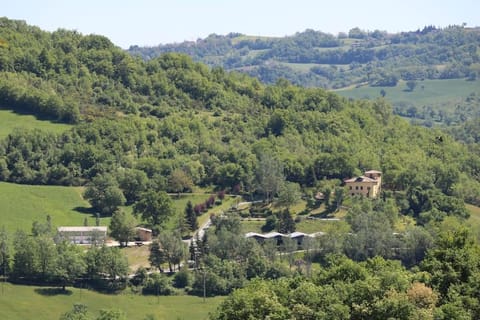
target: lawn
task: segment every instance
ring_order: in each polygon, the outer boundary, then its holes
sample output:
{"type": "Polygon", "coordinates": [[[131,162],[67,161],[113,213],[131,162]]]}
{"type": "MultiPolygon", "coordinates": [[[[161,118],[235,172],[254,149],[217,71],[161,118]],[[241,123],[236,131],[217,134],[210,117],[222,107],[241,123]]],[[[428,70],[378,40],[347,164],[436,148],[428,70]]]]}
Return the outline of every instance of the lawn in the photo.
{"type": "MultiPolygon", "coordinates": [[[[0,227],[4,225],[8,232],[13,232],[18,229],[30,232],[33,221],[46,222],[46,215],[51,215],[53,226],[82,226],[86,217],[89,225],[95,225],[95,217],[89,212],[90,204],[82,198],[83,187],[43,186],[20,185],[10,183],[0,182],[0,227]]],[[[100,225],[109,225],[109,218],[101,218],[100,225]]]]}
{"type": "Polygon", "coordinates": [[[396,87],[378,87],[362,86],[357,88],[341,89],[336,91],[339,95],[350,98],[359,99],[374,99],[380,97],[380,91],[383,89],[386,93],[385,98],[390,101],[393,105],[400,103],[405,103],[421,107],[425,105],[438,106],[454,106],[460,102],[465,100],[466,97],[472,93],[480,94],[480,80],[474,81],[467,81],[463,79],[452,79],[448,80],[431,80],[417,81],[417,86],[413,92],[406,91],[406,85],[404,81],[400,81],[396,87]]]}
{"type": "Polygon", "coordinates": [[[127,319],[132,320],[138,320],[145,319],[147,315],[153,315],[158,320],[175,320],[180,319],[197,320],[208,319],[208,314],[214,311],[224,298],[223,297],[207,298],[204,304],[203,298],[183,295],[161,297],[149,296],[142,296],[125,293],[114,295],[107,295],[83,289],[68,288],[68,294],[57,294],[53,291],[42,287],[13,285],[8,283],[1,283],[0,288],[0,319],[16,320],[29,319],[44,320],[59,319],[60,315],[71,309],[74,303],[81,303],[86,305],[91,316],[96,317],[100,309],[119,309],[126,313],[127,319]]]}
{"type": "Polygon", "coordinates": [[[61,133],[71,128],[71,125],[57,123],[45,120],[40,120],[36,119],[33,115],[24,115],[18,114],[10,110],[0,109],[0,139],[4,138],[16,128],[25,129],[39,129],[51,132],[57,133],[61,133]]]}

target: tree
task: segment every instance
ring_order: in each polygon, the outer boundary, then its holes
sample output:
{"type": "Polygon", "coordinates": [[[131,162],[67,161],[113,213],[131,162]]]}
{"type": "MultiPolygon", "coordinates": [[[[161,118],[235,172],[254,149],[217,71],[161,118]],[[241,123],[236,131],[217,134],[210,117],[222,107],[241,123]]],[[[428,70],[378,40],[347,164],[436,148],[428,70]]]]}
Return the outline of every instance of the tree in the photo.
{"type": "Polygon", "coordinates": [[[60,318],[60,320],[86,320],[90,319],[87,314],[87,306],[83,304],[79,303],[75,303],[73,306],[72,310],[69,311],[63,314],[60,318]]]}
{"type": "Polygon", "coordinates": [[[55,244],[52,238],[48,236],[42,235],[35,238],[35,248],[37,252],[39,265],[39,275],[43,281],[47,281],[54,277],[57,263],[58,254],[56,250],[55,244]]]}
{"type": "Polygon", "coordinates": [[[129,213],[123,210],[118,210],[113,213],[112,218],[110,222],[110,235],[120,243],[120,246],[127,246],[129,241],[134,239],[136,233],[135,230],[136,222],[135,218],[129,213]]]}
{"type": "Polygon", "coordinates": [[[133,211],[135,215],[141,215],[142,219],[148,222],[151,226],[156,227],[160,226],[174,213],[172,205],[172,201],[168,194],[162,191],[158,192],[150,190],[141,195],[140,199],[134,206],[134,211],[133,211]]]}
{"type": "Polygon", "coordinates": [[[158,240],[156,240],[151,243],[149,250],[150,251],[149,256],[149,261],[151,265],[157,268],[160,272],[164,272],[163,271],[162,265],[167,262],[166,256],[164,253],[163,249],[162,249],[158,240]]]}
{"type": "Polygon", "coordinates": [[[290,206],[294,205],[299,202],[301,195],[300,186],[296,183],[291,182],[287,182],[282,185],[278,197],[278,204],[285,207],[290,208],[290,206]]]}
{"type": "Polygon", "coordinates": [[[14,252],[13,267],[12,271],[14,278],[20,278],[33,279],[38,275],[39,265],[38,251],[36,249],[36,243],[33,238],[28,236],[25,232],[21,231],[16,231],[14,238],[14,252]]]}
{"type": "Polygon", "coordinates": [[[83,275],[86,270],[86,264],[84,260],[84,256],[81,248],[75,245],[64,242],[56,245],[57,253],[57,258],[55,270],[55,277],[62,285],[64,291],[67,285],[72,285],[79,277],[83,275]]]}
{"type": "Polygon", "coordinates": [[[184,170],[179,169],[175,169],[171,174],[168,181],[168,186],[170,191],[178,193],[177,194],[179,198],[181,192],[192,189],[193,185],[192,179],[186,174],[184,170]]]}
{"type": "Polygon", "coordinates": [[[8,240],[8,235],[6,231],[4,225],[0,230],[0,275],[4,276],[5,277],[10,271],[10,250],[8,240]]]}
{"type": "Polygon", "coordinates": [[[187,253],[187,249],[185,244],[182,240],[180,235],[174,233],[166,232],[162,232],[159,236],[160,251],[161,249],[167,263],[168,263],[170,272],[173,272],[175,265],[179,266],[182,260],[186,257],[187,253]]]}
{"type": "Polygon", "coordinates": [[[133,203],[138,200],[139,200],[141,193],[147,190],[148,178],[145,172],[140,170],[134,169],[126,169],[120,176],[119,181],[119,185],[123,192],[128,203],[133,203]]]}
{"type": "Polygon", "coordinates": [[[284,181],[283,168],[280,162],[271,155],[269,154],[261,154],[257,165],[256,172],[256,179],[259,191],[263,193],[267,202],[270,202],[272,197],[279,191],[284,181]]]}
{"type": "Polygon", "coordinates": [[[279,213],[278,221],[277,224],[278,232],[287,234],[290,233],[294,232],[296,228],[295,223],[289,210],[285,209],[279,213]]]}
{"type": "Polygon", "coordinates": [[[103,215],[111,215],[120,206],[124,204],[126,200],[123,194],[116,181],[112,176],[108,174],[99,175],[94,178],[85,191],[84,196],[90,203],[92,207],[99,211],[103,215]]]}
{"type": "Polygon", "coordinates": [[[198,223],[197,216],[193,208],[192,202],[190,201],[188,201],[185,208],[185,218],[189,227],[191,231],[198,229],[198,223]]]}
{"type": "Polygon", "coordinates": [[[106,280],[113,283],[124,280],[128,274],[128,260],[122,253],[118,247],[109,247],[103,246],[99,248],[95,246],[86,252],[87,275],[92,279],[97,280],[106,280]]]}
{"type": "Polygon", "coordinates": [[[406,83],[406,85],[408,89],[408,91],[413,92],[417,85],[417,82],[413,80],[408,80],[406,83]]]}

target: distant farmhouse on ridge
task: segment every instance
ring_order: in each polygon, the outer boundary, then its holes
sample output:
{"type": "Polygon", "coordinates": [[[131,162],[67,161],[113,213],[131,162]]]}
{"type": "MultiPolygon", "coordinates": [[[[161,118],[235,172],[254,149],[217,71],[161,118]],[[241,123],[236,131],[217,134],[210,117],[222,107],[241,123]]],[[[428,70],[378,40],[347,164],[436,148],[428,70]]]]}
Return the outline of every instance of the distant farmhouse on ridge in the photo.
{"type": "Polygon", "coordinates": [[[376,198],[379,194],[381,190],[382,172],[374,170],[364,172],[364,175],[345,180],[344,181],[346,185],[348,194],[352,196],[359,195],[364,196],[368,198],[376,198]]]}

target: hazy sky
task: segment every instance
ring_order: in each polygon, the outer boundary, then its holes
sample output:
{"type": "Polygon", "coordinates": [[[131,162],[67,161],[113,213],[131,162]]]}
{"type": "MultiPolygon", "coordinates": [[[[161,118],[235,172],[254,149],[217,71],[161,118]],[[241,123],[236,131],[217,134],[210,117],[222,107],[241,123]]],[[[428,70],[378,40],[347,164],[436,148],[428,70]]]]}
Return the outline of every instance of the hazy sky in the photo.
{"type": "Polygon", "coordinates": [[[465,23],[469,26],[480,26],[480,0],[337,0],[222,0],[172,0],[168,1],[156,0],[1,0],[0,15],[13,19],[20,19],[49,31],[53,31],[59,28],[74,29],[84,34],[94,33],[107,36],[117,45],[127,49],[130,45],[153,45],[203,38],[212,33],[221,34],[236,32],[252,35],[283,36],[307,29],[312,29],[335,34],[341,31],[347,32],[354,27],[372,31],[376,29],[392,32],[416,30],[426,25],[445,26],[465,23]]]}

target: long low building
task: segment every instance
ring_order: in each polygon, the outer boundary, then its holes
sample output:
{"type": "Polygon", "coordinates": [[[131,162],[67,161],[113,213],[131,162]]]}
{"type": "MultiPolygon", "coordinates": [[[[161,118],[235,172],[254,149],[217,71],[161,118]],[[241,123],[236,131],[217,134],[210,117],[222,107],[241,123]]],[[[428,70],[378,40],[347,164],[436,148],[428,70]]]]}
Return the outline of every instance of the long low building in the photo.
{"type": "Polygon", "coordinates": [[[107,237],[107,226],[62,226],[57,229],[59,235],[72,243],[77,244],[90,244],[95,243],[100,244],[105,242],[107,237]]]}
{"type": "Polygon", "coordinates": [[[250,232],[245,234],[246,239],[247,238],[253,238],[260,242],[264,241],[268,239],[276,239],[277,243],[281,243],[283,239],[284,238],[288,238],[297,240],[298,244],[301,245],[305,237],[313,238],[324,234],[323,232],[319,232],[308,234],[300,232],[295,232],[287,234],[285,234],[277,232],[271,232],[266,234],[262,234],[253,232],[250,232]]]}

